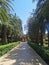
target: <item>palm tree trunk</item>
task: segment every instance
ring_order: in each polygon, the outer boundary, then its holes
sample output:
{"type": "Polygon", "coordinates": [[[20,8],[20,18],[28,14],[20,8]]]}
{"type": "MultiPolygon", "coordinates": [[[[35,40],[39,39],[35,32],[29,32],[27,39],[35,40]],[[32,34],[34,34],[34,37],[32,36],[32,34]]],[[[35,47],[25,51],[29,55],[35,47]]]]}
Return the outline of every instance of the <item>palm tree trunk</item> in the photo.
{"type": "Polygon", "coordinates": [[[48,48],[49,46],[49,31],[48,33],[48,48]]]}
{"type": "Polygon", "coordinates": [[[41,38],[40,44],[41,42],[41,46],[43,46],[43,38],[42,29],[41,31],[40,35],[41,33],[41,37],[40,40],[41,38]]]}
{"type": "Polygon", "coordinates": [[[39,28],[36,33],[37,34],[36,39],[38,45],[39,43],[39,28]]]}
{"type": "Polygon", "coordinates": [[[7,29],[5,25],[2,25],[2,44],[8,43],[7,42],[7,29]]]}

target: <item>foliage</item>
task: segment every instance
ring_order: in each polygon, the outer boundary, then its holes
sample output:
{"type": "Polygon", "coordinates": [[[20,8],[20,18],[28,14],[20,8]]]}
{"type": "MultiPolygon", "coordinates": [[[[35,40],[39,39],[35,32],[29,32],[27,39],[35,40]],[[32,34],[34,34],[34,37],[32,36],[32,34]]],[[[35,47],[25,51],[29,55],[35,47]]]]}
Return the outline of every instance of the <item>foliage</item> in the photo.
{"type": "Polygon", "coordinates": [[[12,42],[14,43],[10,43],[5,45],[1,45],[0,48],[0,56],[4,55],[6,53],[19,44],[21,42],[12,42]]]}
{"type": "Polygon", "coordinates": [[[10,13],[9,15],[9,19],[7,24],[7,22],[3,24],[0,24],[1,25],[0,28],[0,35],[2,36],[0,36],[2,44],[4,44],[10,42],[16,41],[20,40],[20,39],[22,36],[22,22],[20,18],[15,15],[10,16],[12,15],[10,13]],[[6,31],[6,32],[5,33],[5,31],[6,31]]]}
{"type": "Polygon", "coordinates": [[[48,63],[46,64],[49,64],[49,48],[41,46],[37,44],[30,42],[27,43],[40,55],[43,59],[44,60],[48,63]]]}
{"type": "MultiPolygon", "coordinates": [[[[8,32],[9,30],[8,37],[9,35],[14,39],[15,39],[16,42],[18,37],[20,38],[20,37],[22,34],[22,23],[21,19],[14,15],[13,17],[10,17],[10,23],[9,21],[8,32]]],[[[19,40],[20,39],[18,39],[18,40],[19,40]]]]}
{"type": "Polygon", "coordinates": [[[13,10],[12,6],[9,4],[13,2],[9,0],[0,0],[0,19],[3,24],[4,24],[8,23],[9,19],[9,17],[8,12],[12,10],[13,10]]]}
{"type": "MultiPolygon", "coordinates": [[[[48,23],[49,23],[49,13],[48,15],[49,11],[49,0],[44,1],[46,0],[38,0],[37,5],[37,7],[33,15],[28,21],[28,36],[30,37],[31,41],[35,42],[34,41],[36,42],[34,43],[41,43],[42,46],[43,44],[43,37],[45,34],[45,28],[48,29],[44,26],[48,23]]],[[[49,31],[48,33],[48,44],[49,42],[49,31]]],[[[35,1],[36,0],[34,0],[34,1],[35,1]]],[[[47,31],[48,31],[48,30],[47,29],[47,31]]],[[[48,45],[49,47],[49,44],[48,45]]]]}

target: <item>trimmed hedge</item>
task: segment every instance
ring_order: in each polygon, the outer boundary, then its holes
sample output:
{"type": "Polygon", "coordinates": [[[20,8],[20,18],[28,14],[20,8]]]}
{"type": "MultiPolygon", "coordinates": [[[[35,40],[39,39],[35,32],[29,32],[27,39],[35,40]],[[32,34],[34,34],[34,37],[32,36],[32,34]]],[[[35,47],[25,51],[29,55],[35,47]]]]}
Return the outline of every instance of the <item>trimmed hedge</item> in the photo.
{"type": "Polygon", "coordinates": [[[19,44],[21,42],[12,42],[14,43],[10,43],[5,45],[0,46],[0,56],[4,55],[6,53],[19,44]]]}
{"type": "Polygon", "coordinates": [[[27,43],[40,55],[45,62],[49,65],[49,48],[47,48],[47,49],[37,44],[30,42],[27,43]]]}

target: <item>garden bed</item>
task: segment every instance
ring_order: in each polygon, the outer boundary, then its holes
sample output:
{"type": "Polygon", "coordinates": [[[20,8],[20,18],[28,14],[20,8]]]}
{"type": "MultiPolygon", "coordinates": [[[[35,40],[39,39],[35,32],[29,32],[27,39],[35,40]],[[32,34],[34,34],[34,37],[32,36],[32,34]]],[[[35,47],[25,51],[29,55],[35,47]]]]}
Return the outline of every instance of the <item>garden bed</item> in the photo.
{"type": "Polygon", "coordinates": [[[44,47],[34,43],[30,42],[27,43],[40,55],[45,62],[49,65],[49,48],[48,47],[44,47]]]}
{"type": "Polygon", "coordinates": [[[5,45],[1,45],[0,48],[0,56],[4,55],[6,53],[12,49],[13,48],[17,46],[20,42],[12,42],[14,43],[10,43],[5,45]]]}

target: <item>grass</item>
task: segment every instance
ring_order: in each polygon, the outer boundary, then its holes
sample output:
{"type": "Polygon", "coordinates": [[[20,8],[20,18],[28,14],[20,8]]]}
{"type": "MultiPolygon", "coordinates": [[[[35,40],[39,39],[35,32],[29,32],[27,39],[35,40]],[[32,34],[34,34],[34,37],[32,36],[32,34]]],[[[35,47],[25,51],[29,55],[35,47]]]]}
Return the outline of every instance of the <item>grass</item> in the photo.
{"type": "Polygon", "coordinates": [[[4,55],[6,53],[12,49],[13,48],[17,46],[20,42],[12,42],[14,43],[10,43],[5,45],[1,45],[0,48],[0,56],[4,55]]]}
{"type": "Polygon", "coordinates": [[[49,48],[47,47],[41,46],[37,44],[30,42],[27,43],[40,55],[45,62],[49,65],[49,48]]]}

